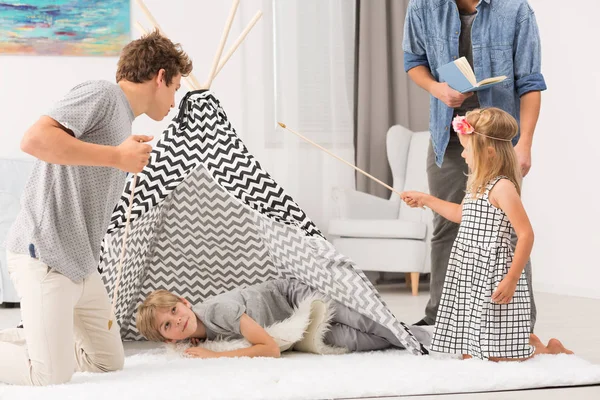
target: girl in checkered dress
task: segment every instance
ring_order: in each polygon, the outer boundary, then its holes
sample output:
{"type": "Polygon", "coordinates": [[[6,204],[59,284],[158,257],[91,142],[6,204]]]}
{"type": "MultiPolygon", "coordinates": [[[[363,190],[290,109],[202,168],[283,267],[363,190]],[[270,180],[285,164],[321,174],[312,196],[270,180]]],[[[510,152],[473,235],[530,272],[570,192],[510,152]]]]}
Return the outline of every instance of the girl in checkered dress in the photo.
{"type": "Polygon", "coordinates": [[[427,206],[445,218],[460,224],[459,232],[453,246],[437,316],[434,334],[430,349],[435,352],[462,354],[464,359],[474,357],[496,361],[525,360],[538,353],[571,353],[556,339],[551,339],[545,347],[535,335],[530,335],[530,300],[524,268],[532,249],[534,237],[532,228],[520,198],[521,174],[512,142],[518,131],[518,124],[511,115],[497,108],[475,109],[463,117],[458,115],[452,123],[464,148],[462,155],[470,169],[465,198],[460,205],[444,201],[421,192],[404,192],[401,197],[411,207],[427,206]],[[518,240],[513,254],[511,243],[511,232],[514,228],[518,240]]]}

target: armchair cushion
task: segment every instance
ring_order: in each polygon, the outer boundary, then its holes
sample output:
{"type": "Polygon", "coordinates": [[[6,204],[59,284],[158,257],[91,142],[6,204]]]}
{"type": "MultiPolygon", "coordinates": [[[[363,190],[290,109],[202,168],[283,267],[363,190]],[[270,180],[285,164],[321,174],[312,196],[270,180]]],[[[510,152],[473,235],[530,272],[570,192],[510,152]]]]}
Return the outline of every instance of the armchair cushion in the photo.
{"type": "Polygon", "coordinates": [[[411,239],[414,240],[424,240],[427,232],[427,227],[425,223],[399,220],[398,219],[390,220],[373,219],[365,220],[336,219],[330,221],[329,230],[330,235],[342,237],[365,238],[411,239]]]}
{"type": "MultiPolygon", "coordinates": [[[[432,233],[432,214],[430,210],[411,208],[402,203],[396,193],[392,193],[389,199],[385,200],[368,194],[350,190],[336,189],[332,195],[336,207],[334,217],[329,223],[328,232],[335,247],[356,262],[357,267],[364,270],[421,273],[430,271],[430,244],[432,233]]],[[[396,191],[413,190],[428,192],[426,168],[427,151],[430,139],[429,132],[412,132],[406,128],[398,125],[390,127],[387,136],[387,153],[393,177],[393,187],[396,191]]]]}
{"type": "Polygon", "coordinates": [[[365,193],[349,189],[333,188],[333,197],[335,209],[334,211],[337,218],[358,220],[371,219],[397,219],[400,205],[399,199],[392,201],[365,193]]]}

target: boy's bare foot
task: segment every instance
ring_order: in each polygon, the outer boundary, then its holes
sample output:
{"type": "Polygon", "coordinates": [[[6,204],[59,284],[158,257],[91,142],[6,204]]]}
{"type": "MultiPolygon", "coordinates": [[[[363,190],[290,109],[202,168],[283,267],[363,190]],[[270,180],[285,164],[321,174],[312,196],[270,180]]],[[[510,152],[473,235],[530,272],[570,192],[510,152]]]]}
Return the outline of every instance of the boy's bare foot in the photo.
{"type": "Polygon", "coordinates": [[[574,354],[573,351],[566,349],[562,343],[557,339],[553,338],[549,340],[547,347],[550,354],[574,354]]]}
{"type": "Polygon", "coordinates": [[[467,354],[463,354],[462,357],[463,360],[470,359],[472,358],[472,356],[467,354]]]}

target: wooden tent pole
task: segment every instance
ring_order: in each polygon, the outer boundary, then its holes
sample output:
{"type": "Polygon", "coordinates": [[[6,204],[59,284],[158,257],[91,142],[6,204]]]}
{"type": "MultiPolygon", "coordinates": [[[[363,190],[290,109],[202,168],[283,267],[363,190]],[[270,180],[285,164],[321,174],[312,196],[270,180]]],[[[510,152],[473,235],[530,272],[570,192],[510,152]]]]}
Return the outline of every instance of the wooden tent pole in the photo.
{"type": "MultiPolygon", "coordinates": [[[[144,0],[135,0],[141,11],[145,14],[147,18],[150,22],[163,36],[167,37],[166,33],[164,32],[143,1],[144,0]]],[[[201,87],[199,82],[192,72],[190,72],[189,77],[194,86],[192,90],[196,90],[201,87]]]]}
{"type": "Polygon", "coordinates": [[[220,61],[214,76],[216,77],[226,63],[231,57],[243,41],[254,26],[262,16],[262,11],[258,11],[250,22],[242,32],[235,42],[225,55],[220,61]]]}
{"type": "Polygon", "coordinates": [[[331,156],[346,164],[362,174],[380,184],[394,193],[401,197],[401,193],[397,191],[393,188],[380,180],[357,167],[326,149],[318,144],[286,126],[284,123],[278,122],[281,127],[293,133],[305,141],[325,152],[331,156]]]}
{"type": "Polygon", "coordinates": [[[209,89],[216,74],[217,68],[224,48],[226,43],[229,32],[239,4],[239,0],[233,0],[231,9],[223,31],[220,43],[214,58],[211,70],[206,83],[202,88],[209,89]]]}
{"type": "Polygon", "coordinates": [[[134,195],[138,177],[138,173],[134,174],[131,189],[131,193],[129,199],[129,203],[127,212],[126,217],[126,222],[125,229],[123,237],[121,250],[119,262],[117,269],[117,277],[113,291],[113,296],[111,310],[111,314],[109,318],[108,325],[108,330],[110,330],[113,324],[112,314],[116,316],[116,304],[118,297],[118,293],[120,286],[122,276],[123,268],[123,264],[126,252],[127,238],[129,233],[130,223],[130,219],[133,205],[134,195]]]}

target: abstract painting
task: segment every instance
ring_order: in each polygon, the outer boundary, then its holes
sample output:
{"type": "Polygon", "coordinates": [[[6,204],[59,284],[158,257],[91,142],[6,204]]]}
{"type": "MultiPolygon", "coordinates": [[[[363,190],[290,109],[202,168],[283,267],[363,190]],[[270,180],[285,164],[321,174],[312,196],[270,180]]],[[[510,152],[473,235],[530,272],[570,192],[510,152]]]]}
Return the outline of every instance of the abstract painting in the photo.
{"type": "Polygon", "coordinates": [[[130,39],[130,0],[0,0],[0,54],[62,55],[75,56],[117,56],[122,48],[130,39]]]}

